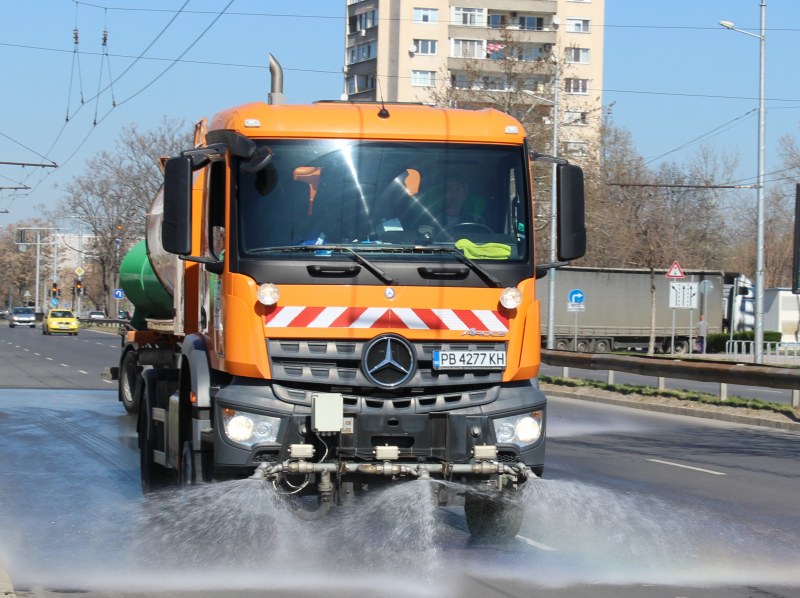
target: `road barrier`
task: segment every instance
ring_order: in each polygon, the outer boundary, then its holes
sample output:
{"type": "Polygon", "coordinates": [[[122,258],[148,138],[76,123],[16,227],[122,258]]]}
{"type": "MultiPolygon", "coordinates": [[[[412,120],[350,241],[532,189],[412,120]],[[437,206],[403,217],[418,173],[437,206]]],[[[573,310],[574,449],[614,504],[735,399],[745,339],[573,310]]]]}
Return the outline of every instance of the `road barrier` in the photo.
{"type": "MultiPolygon", "coordinates": [[[[799,363],[797,361],[800,356],[800,343],[763,342],[763,353],[764,359],[774,364],[777,363],[786,365],[799,363]]],[[[733,340],[728,340],[725,348],[726,356],[739,358],[748,357],[753,361],[755,358],[755,345],[754,341],[733,340]]]]}
{"type": "Polygon", "coordinates": [[[727,384],[748,385],[792,390],[792,407],[800,407],[800,369],[735,362],[714,362],[706,360],[689,360],[654,357],[642,357],[608,354],[592,354],[541,349],[542,363],[564,368],[564,377],[569,377],[568,369],[572,367],[602,371],[608,371],[608,383],[613,384],[613,375],[614,371],[658,377],[658,389],[664,389],[664,378],[671,378],[720,383],[719,395],[721,400],[727,400],[727,384]]]}

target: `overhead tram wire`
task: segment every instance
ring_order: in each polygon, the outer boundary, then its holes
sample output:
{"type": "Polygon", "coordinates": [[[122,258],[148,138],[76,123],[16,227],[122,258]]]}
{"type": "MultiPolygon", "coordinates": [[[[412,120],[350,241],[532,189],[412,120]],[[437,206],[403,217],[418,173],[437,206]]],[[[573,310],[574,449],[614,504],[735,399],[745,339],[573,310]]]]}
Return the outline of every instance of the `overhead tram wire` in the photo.
{"type": "MultiPolygon", "coordinates": [[[[177,58],[173,59],[165,69],[150,81],[128,97],[120,101],[97,120],[80,143],[75,148],[69,156],[61,162],[61,166],[66,165],[80,150],[95,130],[97,126],[105,120],[115,108],[121,106],[131,100],[150,87],[180,61],[182,57],[192,49],[206,34],[233,3],[235,0],[230,0],[227,5],[223,8],[211,22],[189,45],[177,58]]],[[[49,175],[42,178],[34,187],[34,191],[49,175]]],[[[151,45],[157,40],[153,40],[151,45]]],[[[117,79],[125,73],[123,72],[117,79]]],[[[187,1],[184,6],[189,3],[187,1]]]]}
{"type": "MultiPolygon", "coordinates": [[[[155,83],[177,64],[182,61],[181,60],[208,32],[226,12],[229,7],[233,4],[234,0],[229,0],[225,7],[221,10],[202,32],[198,35],[180,55],[171,61],[169,65],[165,68],[149,82],[142,87],[137,91],[118,103],[117,106],[120,106],[133,99],[146,90],[155,83]]],[[[97,124],[103,121],[111,113],[111,109],[106,114],[101,117],[97,124]]]]}
{"type": "Polygon", "coordinates": [[[112,108],[116,106],[116,102],[113,90],[113,79],[111,71],[109,54],[108,53],[108,39],[107,18],[107,11],[104,11],[104,28],[101,45],[102,49],[99,72],[98,85],[98,90],[95,99],[95,111],[93,124],[96,125],[100,99],[103,74],[103,67],[104,61],[108,67],[109,85],[106,89],[111,89],[112,108]]]}
{"type": "MultiPolygon", "coordinates": [[[[112,109],[118,105],[113,93],[113,84],[123,77],[138,62],[142,59],[144,55],[158,40],[184,10],[190,0],[186,0],[173,16],[138,56],[115,78],[111,79],[110,64],[109,60],[109,84],[106,88],[100,89],[100,82],[98,86],[98,94],[88,99],[90,101],[95,100],[99,101],[99,96],[108,89],[112,88],[112,109]]],[[[48,155],[52,152],[62,136],[71,117],[75,116],[85,104],[81,83],[81,104],[70,117],[69,110],[69,97],[72,87],[72,72],[71,74],[68,95],[67,117],[48,150],[48,155]]],[[[98,122],[96,109],[93,125],[84,137],[66,159],[61,162],[62,166],[68,163],[86,143],[97,125],[109,114],[107,112],[98,122]]],[[[51,171],[44,174],[37,182],[32,185],[33,192],[55,171],[51,171]]],[[[77,6],[82,3],[76,1],[76,21],[74,31],[74,40],[77,47],[78,39],[77,6]]],[[[103,51],[108,57],[107,45],[103,51]]],[[[33,174],[33,173],[24,178],[26,182],[33,174]]],[[[102,54],[101,56],[101,78],[102,76],[102,54]]],[[[73,66],[76,60],[73,56],[73,66]]],[[[104,46],[106,41],[104,32],[104,46]]],[[[75,54],[79,54],[76,48],[75,54]]]]}
{"type": "Polygon", "coordinates": [[[75,21],[73,31],[73,53],[70,76],[69,85],[67,92],[67,105],[65,121],[70,121],[70,104],[72,92],[73,78],[75,73],[76,65],[78,74],[79,86],[80,105],[84,105],[84,100],[82,84],[82,78],[80,66],[79,38],[78,17],[78,10],[79,4],[76,0],[75,5],[75,21]]]}

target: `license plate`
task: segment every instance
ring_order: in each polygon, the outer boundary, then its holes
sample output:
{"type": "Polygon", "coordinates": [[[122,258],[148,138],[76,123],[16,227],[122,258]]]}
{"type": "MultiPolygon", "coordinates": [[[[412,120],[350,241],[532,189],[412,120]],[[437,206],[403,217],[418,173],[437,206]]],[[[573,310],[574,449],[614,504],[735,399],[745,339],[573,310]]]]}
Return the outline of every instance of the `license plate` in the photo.
{"type": "Polygon", "coordinates": [[[455,369],[492,369],[501,370],[505,368],[506,362],[506,355],[505,351],[488,350],[466,351],[438,350],[433,352],[433,368],[438,370],[455,369]]]}

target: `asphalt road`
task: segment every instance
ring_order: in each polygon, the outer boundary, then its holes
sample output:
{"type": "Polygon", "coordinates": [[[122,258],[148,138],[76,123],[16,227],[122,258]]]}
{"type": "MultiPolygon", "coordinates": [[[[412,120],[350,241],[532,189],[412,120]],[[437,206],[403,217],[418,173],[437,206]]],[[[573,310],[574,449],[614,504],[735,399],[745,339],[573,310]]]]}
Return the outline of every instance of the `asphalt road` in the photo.
{"type": "Polygon", "coordinates": [[[99,389],[115,388],[116,383],[105,382],[101,378],[102,368],[117,364],[120,351],[120,337],[113,331],[80,330],[78,336],[58,335],[43,335],[40,328],[9,328],[6,322],[0,322],[0,383],[3,387],[26,388],[99,389]]]}
{"type": "Polygon", "coordinates": [[[645,412],[567,399],[551,399],[548,417],[548,453],[545,477],[526,488],[527,513],[519,536],[508,545],[480,545],[469,540],[462,508],[435,508],[427,481],[409,482],[378,494],[359,509],[319,522],[302,521],[289,514],[261,485],[247,480],[209,485],[146,500],[140,495],[134,418],[125,414],[113,388],[101,381],[98,391],[70,387],[108,364],[119,344],[116,336],[82,332],[78,339],[44,337],[37,331],[0,329],[0,419],[0,553],[18,596],[65,597],[80,594],[92,597],[331,596],[585,597],[600,598],[800,596],[800,436],[788,432],[645,412]],[[8,388],[8,382],[27,378],[27,361],[35,361],[48,375],[39,375],[30,388],[8,388]],[[72,363],[44,350],[49,347],[71,348],[72,363]]]}

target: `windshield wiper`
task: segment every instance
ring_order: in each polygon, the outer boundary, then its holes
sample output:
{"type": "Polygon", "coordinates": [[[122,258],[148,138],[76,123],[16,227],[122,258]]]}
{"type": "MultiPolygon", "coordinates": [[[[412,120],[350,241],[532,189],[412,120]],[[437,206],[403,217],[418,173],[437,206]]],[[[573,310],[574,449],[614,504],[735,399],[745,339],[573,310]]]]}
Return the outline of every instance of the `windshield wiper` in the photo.
{"type": "Polygon", "coordinates": [[[415,253],[440,253],[452,255],[460,262],[468,267],[482,278],[488,285],[500,288],[504,286],[500,280],[477,263],[456,249],[448,247],[442,247],[422,245],[404,246],[403,249],[415,253]]]}
{"type": "Polygon", "coordinates": [[[346,246],[340,245],[294,245],[290,246],[282,246],[256,249],[250,251],[253,253],[261,253],[278,252],[283,253],[299,251],[304,252],[331,251],[338,251],[347,255],[357,263],[365,268],[387,285],[394,285],[398,282],[386,272],[354,250],[346,246]]]}

